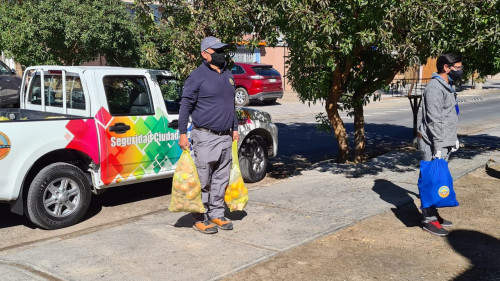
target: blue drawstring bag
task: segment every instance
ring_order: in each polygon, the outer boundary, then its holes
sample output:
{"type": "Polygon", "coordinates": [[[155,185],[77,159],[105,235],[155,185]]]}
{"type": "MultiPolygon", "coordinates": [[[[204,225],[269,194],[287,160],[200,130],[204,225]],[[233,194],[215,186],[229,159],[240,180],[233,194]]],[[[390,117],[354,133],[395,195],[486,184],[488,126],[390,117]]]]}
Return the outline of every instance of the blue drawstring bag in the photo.
{"type": "Polygon", "coordinates": [[[448,167],[448,163],[443,159],[435,159],[431,161],[420,161],[420,174],[418,182],[421,204],[421,208],[438,207],[452,207],[460,205],[456,199],[456,195],[453,186],[453,180],[448,167]]]}

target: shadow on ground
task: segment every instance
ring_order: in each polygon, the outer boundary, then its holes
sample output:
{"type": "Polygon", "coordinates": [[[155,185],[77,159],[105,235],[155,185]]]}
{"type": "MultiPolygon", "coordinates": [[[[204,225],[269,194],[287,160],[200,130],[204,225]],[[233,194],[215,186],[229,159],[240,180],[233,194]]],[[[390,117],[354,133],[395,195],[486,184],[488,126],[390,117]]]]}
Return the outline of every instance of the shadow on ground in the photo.
{"type": "Polygon", "coordinates": [[[500,164],[494,160],[492,159],[490,159],[486,165],[485,169],[487,174],[492,177],[499,179],[500,179],[500,164]]]}
{"type": "MultiPolygon", "coordinates": [[[[174,227],[176,227],[191,228],[194,224],[194,220],[192,215],[190,214],[186,214],[178,219],[174,225],[174,227]]],[[[246,211],[235,211],[231,212],[227,206],[225,204],[225,211],[224,216],[229,219],[235,221],[237,220],[241,220],[248,215],[246,211]]]]}
{"type": "MultiPolygon", "coordinates": [[[[394,172],[405,172],[410,171],[418,167],[421,156],[413,144],[413,133],[412,128],[389,124],[365,124],[366,140],[366,153],[370,160],[360,164],[339,164],[334,162],[337,156],[338,148],[335,138],[333,134],[318,130],[316,124],[306,123],[280,124],[279,129],[279,137],[278,156],[270,159],[270,163],[268,175],[273,178],[286,178],[300,174],[305,170],[317,167],[321,162],[320,172],[343,173],[349,178],[355,178],[367,175],[376,175],[385,170],[390,170],[394,172]],[[408,153],[402,157],[400,153],[396,154],[391,151],[404,151],[408,153]]],[[[470,159],[483,152],[500,149],[500,138],[488,135],[483,134],[471,136],[458,136],[463,147],[456,152],[452,154],[451,158],[470,159]]],[[[353,123],[346,123],[346,128],[353,148],[353,123]]]]}
{"type": "MultiPolygon", "coordinates": [[[[366,124],[367,153],[371,160],[361,164],[337,164],[334,160],[337,154],[337,145],[333,134],[318,130],[316,124],[306,123],[296,123],[292,124],[279,124],[279,141],[278,156],[270,159],[269,171],[267,176],[274,178],[287,178],[295,175],[299,175],[305,170],[316,168],[325,173],[343,173],[349,178],[355,178],[367,175],[376,175],[385,170],[390,170],[394,172],[406,172],[418,168],[420,157],[419,152],[412,146],[412,129],[407,127],[388,124],[366,124]],[[408,152],[403,158],[400,154],[388,153],[395,150],[408,152]],[[322,164],[319,168],[318,162],[322,164]]],[[[171,190],[171,179],[165,179],[126,186],[113,188],[98,196],[93,196],[90,207],[82,221],[88,220],[101,212],[103,207],[116,206],[153,198],[169,195],[171,190]]],[[[494,150],[500,150],[500,138],[482,134],[471,136],[459,136],[459,140],[465,146],[451,156],[453,158],[471,159],[479,153],[494,150]]],[[[35,228],[25,217],[11,213],[7,203],[0,203],[0,212],[2,216],[0,223],[0,229],[20,225],[35,228]]],[[[346,128],[352,142],[353,136],[353,123],[346,123],[346,128]]]]}
{"type": "Polygon", "coordinates": [[[30,228],[35,228],[35,226],[23,216],[18,215],[10,212],[10,205],[7,203],[3,203],[1,204],[0,205],[0,212],[1,216],[0,223],[0,229],[5,228],[21,225],[23,225],[30,228]]]}
{"type": "MultiPolygon", "coordinates": [[[[319,130],[316,124],[304,123],[283,124],[279,123],[279,135],[278,156],[269,160],[271,164],[268,175],[274,178],[285,178],[296,175],[300,175],[302,171],[310,168],[315,164],[321,162],[334,162],[338,154],[338,146],[333,132],[327,132],[319,130]]],[[[366,152],[369,158],[373,158],[381,155],[396,149],[401,149],[412,144],[412,129],[407,127],[388,124],[366,124],[365,129],[367,147],[366,152]]],[[[354,129],[352,123],[345,124],[352,148],[353,144],[354,129]]]]}
{"type": "Polygon", "coordinates": [[[500,280],[500,252],[500,240],[492,236],[480,232],[469,230],[455,230],[450,232],[447,238],[448,242],[453,248],[457,252],[469,260],[472,266],[467,271],[452,280],[458,281],[481,280],[487,281],[500,280]]]}
{"type": "Polygon", "coordinates": [[[415,195],[418,199],[419,195],[414,192],[405,189],[389,181],[381,179],[376,179],[372,190],[378,194],[381,199],[395,206],[391,210],[398,219],[407,227],[420,227],[421,215],[417,206],[415,205],[414,200],[410,195],[415,195]]]}
{"type": "MultiPolygon", "coordinates": [[[[93,195],[91,201],[90,205],[88,210],[82,219],[81,222],[85,221],[95,216],[101,212],[104,207],[109,207],[127,204],[144,200],[169,195],[171,192],[171,179],[163,179],[161,180],[151,181],[147,182],[112,188],[97,196],[93,195]]],[[[2,218],[0,220],[0,229],[20,225],[25,225],[25,226],[33,229],[38,227],[33,224],[24,216],[20,216],[10,212],[10,206],[6,203],[2,203],[0,206],[0,214],[2,214],[2,218]]]]}

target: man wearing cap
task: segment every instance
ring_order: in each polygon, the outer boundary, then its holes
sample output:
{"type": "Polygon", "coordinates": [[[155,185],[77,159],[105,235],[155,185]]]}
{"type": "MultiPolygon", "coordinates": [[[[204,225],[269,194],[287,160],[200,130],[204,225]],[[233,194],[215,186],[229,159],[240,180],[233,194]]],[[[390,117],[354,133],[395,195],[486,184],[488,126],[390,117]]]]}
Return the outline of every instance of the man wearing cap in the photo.
{"type": "Polygon", "coordinates": [[[217,37],[205,37],[201,43],[201,55],[204,61],[198,68],[192,71],[186,80],[180,104],[179,119],[179,126],[180,136],[178,144],[183,149],[189,149],[190,145],[187,134],[188,119],[190,114],[193,126],[191,133],[195,163],[199,176],[202,188],[202,200],[207,213],[192,213],[195,222],[194,229],[207,234],[217,233],[218,229],[227,230],[233,229],[233,224],[224,217],[224,197],[225,189],[228,184],[232,157],[231,152],[232,140],[239,140],[238,127],[238,121],[236,115],[234,100],[235,90],[233,77],[230,71],[225,68],[226,63],[224,48],[228,45],[222,43],[217,37]]]}

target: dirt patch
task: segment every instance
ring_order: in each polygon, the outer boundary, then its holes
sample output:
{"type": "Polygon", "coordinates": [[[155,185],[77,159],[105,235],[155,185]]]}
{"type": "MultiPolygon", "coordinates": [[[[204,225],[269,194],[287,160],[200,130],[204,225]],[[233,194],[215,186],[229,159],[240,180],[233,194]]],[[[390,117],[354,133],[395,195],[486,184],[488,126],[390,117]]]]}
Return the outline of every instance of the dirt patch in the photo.
{"type": "Polygon", "coordinates": [[[500,280],[500,228],[497,220],[500,215],[500,179],[489,176],[482,168],[455,182],[455,187],[461,207],[441,209],[440,214],[444,217],[453,221],[449,236],[441,238],[422,231],[419,225],[420,217],[418,209],[419,201],[412,202],[360,222],[350,227],[295,248],[257,265],[230,276],[225,280],[500,280]]]}

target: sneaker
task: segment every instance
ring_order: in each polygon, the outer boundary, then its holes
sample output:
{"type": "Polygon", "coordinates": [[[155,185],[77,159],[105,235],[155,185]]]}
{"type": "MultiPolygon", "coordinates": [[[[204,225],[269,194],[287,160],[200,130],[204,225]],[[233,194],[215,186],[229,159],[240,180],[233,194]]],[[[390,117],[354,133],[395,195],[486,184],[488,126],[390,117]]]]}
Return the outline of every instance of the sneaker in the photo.
{"type": "Polygon", "coordinates": [[[233,228],[233,224],[229,220],[224,217],[220,217],[222,218],[217,218],[210,220],[215,224],[222,230],[232,230],[233,228]]]}
{"type": "Polygon", "coordinates": [[[448,235],[448,231],[443,228],[439,222],[440,221],[434,220],[436,221],[429,221],[423,224],[422,229],[438,236],[446,236],[448,235]]]}
{"type": "Polygon", "coordinates": [[[436,216],[438,220],[441,225],[441,226],[446,227],[451,227],[453,225],[452,222],[453,221],[446,220],[442,218],[438,213],[437,216],[436,216]]]}
{"type": "Polygon", "coordinates": [[[218,232],[217,225],[214,224],[207,220],[205,221],[199,221],[194,223],[193,228],[194,229],[201,232],[205,234],[214,234],[218,232]]]}

